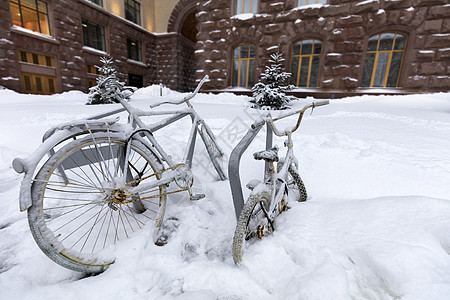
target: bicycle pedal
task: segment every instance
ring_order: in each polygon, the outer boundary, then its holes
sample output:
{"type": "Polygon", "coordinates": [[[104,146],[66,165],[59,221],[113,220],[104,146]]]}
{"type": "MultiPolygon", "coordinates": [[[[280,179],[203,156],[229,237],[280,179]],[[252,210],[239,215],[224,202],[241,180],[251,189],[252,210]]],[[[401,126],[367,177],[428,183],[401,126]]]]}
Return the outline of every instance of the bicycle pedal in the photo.
{"type": "Polygon", "coordinates": [[[249,190],[253,190],[255,187],[261,183],[261,181],[257,179],[254,179],[252,180],[246,184],[246,186],[249,190]]]}
{"type": "Polygon", "coordinates": [[[204,198],[205,196],[205,194],[199,193],[198,194],[194,194],[190,195],[190,200],[192,201],[196,201],[204,198]]]}

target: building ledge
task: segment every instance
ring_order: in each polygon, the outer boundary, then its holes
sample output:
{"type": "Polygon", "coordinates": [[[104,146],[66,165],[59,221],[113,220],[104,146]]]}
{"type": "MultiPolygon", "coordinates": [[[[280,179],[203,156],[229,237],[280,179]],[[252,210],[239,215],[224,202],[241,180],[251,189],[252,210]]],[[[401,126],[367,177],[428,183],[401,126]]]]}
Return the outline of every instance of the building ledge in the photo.
{"type": "Polygon", "coordinates": [[[82,49],[83,51],[98,55],[108,56],[109,54],[107,52],[100,50],[87,46],[83,46],[82,49]]]}
{"type": "Polygon", "coordinates": [[[56,44],[60,44],[60,42],[53,37],[37,32],[21,27],[13,25],[11,27],[11,32],[12,32],[30,37],[49,42],[56,44]]]}
{"type": "MultiPolygon", "coordinates": [[[[359,88],[351,90],[330,89],[312,88],[297,88],[287,93],[288,95],[292,95],[299,98],[304,98],[310,96],[317,98],[325,99],[334,98],[340,98],[352,96],[371,95],[399,95],[416,94],[422,92],[419,90],[411,90],[400,88],[359,88]]],[[[250,88],[236,87],[229,87],[224,89],[214,89],[202,90],[202,92],[219,93],[225,93],[223,92],[232,93],[238,95],[252,96],[252,92],[250,88]]]]}
{"type": "Polygon", "coordinates": [[[143,67],[149,67],[146,64],[140,61],[135,60],[131,59],[127,59],[127,63],[133,64],[136,65],[143,67]]]}

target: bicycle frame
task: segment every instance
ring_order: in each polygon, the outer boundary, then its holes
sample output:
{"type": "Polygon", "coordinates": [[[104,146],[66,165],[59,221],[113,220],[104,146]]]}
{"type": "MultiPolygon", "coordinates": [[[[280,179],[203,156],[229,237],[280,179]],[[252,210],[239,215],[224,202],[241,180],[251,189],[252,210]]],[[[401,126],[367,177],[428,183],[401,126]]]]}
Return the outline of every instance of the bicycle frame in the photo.
{"type": "MultiPolygon", "coordinates": [[[[182,162],[191,168],[194,151],[197,131],[203,135],[208,135],[213,147],[223,155],[211,130],[204,121],[197,113],[189,102],[198,92],[201,86],[208,78],[206,75],[191,95],[185,97],[181,100],[175,101],[165,101],[152,106],[153,107],[163,104],[176,104],[186,103],[188,107],[183,109],[164,111],[145,111],[132,107],[127,101],[121,100],[122,108],[117,109],[89,117],[85,119],[73,121],[57,125],[49,129],[43,136],[43,142],[35,152],[27,158],[16,158],[13,162],[13,168],[19,173],[25,173],[24,181],[22,180],[20,192],[20,210],[25,212],[31,205],[31,188],[34,174],[39,163],[47,153],[49,157],[56,153],[54,148],[58,145],[76,138],[90,135],[94,132],[127,132],[129,137],[131,137],[140,130],[147,139],[147,144],[149,143],[155,148],[158,153],[157,157],[166,162],[170,169],[174,169],[178,166],[156,141],[152,133],[173,123],[187,116],[191,117],[192,125],[186,150],[182,162]],[[159,115],[169,115],[169,117],[163,120],[153,124],[146,124],[139,118],[142,116],[156,116],[159,115]],[[128,124],[118,124],[119,117],[107,118],[126,111],[129,115],[128,124]]],[[[226,179],[223,170],[217,171],[221,181],[226,179]]],[[[63,175],[64,178],[64,170],[59,170],[63,175]]],[[[149,150],[156,154],[150,146],[149,150]]],[[[206,147],[211,147],[211,145],[207,145],[204,141],[206,147]]],[[[173,171],[166,174],[171,175],[173,171]]]]}
{"type": "MultiPolygon", "coordinates": [[[[235,147],[232,152],[229,159],[228,172],[230,184],[235,210],[236,219],[238,220],[244,204],[244,199],[239,171],[240,165],[240,160],[243,154],[265,124],[267,128],[266,143],[266,149],[270,149],[272,146],[272,134],[279,136],[288,136],[288,144],[292,143],[291,137],[290,135],[298,129],[302,120],[304,113],[307,109],[328,104],[329,100],[320,100],[322,101],[317,101],[305,106],[300,110],[283,113],[278,118],[272,118],[269,114],[264,116],[260,119],[253,123],[247,133],[235,147]],[[274,122],[293,115],[299,114],[297,121],[292,129],[281,131],[274,125],[274,122]]],[[[283,167],[290,165],[285,163],[283,167]]]]}

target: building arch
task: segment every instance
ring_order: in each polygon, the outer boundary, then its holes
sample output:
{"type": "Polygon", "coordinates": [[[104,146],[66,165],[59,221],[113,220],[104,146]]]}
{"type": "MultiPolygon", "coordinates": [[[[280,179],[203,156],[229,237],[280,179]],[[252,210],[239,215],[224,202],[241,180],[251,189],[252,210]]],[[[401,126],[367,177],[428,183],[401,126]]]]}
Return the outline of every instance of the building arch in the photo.
{"type": "Polygon", "coordinates": [[[196,37],[198,32],[196,14],[198,11],[197,4],[197,0],[180,0],[173,9],[168,23],[167,31],[170,32],[176,33],[177,45],[177,82],[178,90],[184,92],[193,90],[195,86],[197,63],[195,56],[197,38],[196,37]]]}
{"type": "Polygon", "coordinates": [[[186,20],[193,12],[197,11],[197,0],[180,0],[173,9],[168,22],[167,32],[176,32],[180,33],[184,24],[186,20]]]}

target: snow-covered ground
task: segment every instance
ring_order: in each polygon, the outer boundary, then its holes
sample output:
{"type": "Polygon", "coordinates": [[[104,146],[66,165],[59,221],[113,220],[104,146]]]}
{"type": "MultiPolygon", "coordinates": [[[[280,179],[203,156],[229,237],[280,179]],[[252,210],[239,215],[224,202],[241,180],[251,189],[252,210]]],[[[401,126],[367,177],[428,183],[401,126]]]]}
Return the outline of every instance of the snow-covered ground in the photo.
{"type": "MultiPolygon", "coordinates": [[[[0,89],[0,202],[0,299],[321,299],[450,299],[450,97],[449,93],[402,96],[365,96],[335,100],[328,106],[316,108],[312,115],[307,114],[300,129],[295,135],[295,151],[300,163],[300,172],[310,195],[307,202],[293,204],[291,209],[278,217],[274,234],[258,242],[248,249],[239,268],[233,264],[231,248],[236,219],[228,181],[218,182],[211,166],[206,163],[204,148],[198,140],[194,170],[198,178],[197,184],[207,196],[196,203],[178,199],[170,200],[165,219],[176,216],[180,224],[165,247],[154,246],[152,226],[117,245],[116,262],[102,274],[89,277],[63,268],[49,260],[37,247],[28,228],[26,213],[19,212],[18,197],[22,175],[13,172],[11,161],[16,157],[26,157],[40,145],[43,134],[50,126],[113,109],[118,105],[86,106],[87,94],[72,92],[50,96],[23,95],[0,89]]],[[[219,142],[228,155],[259,113],[245,106],[248,98],[229,94],[211,95],[201,94],[191,101],[217,135],[219,142]]],[[[180,157],[189,131],[189,120],[184,120],[157,133],[157,138],[174,158],[180,157]]],[[[250,158],[252,153],[265,147],[262,132],[242,158],[241,177],[244,183],[262,176],[262,164],[250,158]]],[[[142,108],[158,100],[158,87],[149,87],[136,92],[131,103],[142,108]]],[[[297,107],[313,99],[307,99],[293,105],[297,107]]],[[[176,96],[175,92],[164,90],[165,95],[176,96]]],[[[293,119],[282,121],[288,125],[293,119]]]]}

